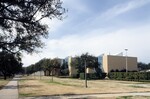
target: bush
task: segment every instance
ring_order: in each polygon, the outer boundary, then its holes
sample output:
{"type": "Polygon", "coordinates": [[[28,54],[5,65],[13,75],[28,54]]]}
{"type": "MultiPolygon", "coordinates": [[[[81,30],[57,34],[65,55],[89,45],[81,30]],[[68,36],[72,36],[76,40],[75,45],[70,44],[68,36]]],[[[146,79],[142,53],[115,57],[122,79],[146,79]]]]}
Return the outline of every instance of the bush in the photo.
{"type": "Polygon", "coordinates": [[[85,73],[80,73],[80,79],[85,79],[85,73]]]}
{"type": "Polygon", "coordinates": [[[123,80],[136,81],[141,81],[150,80],[150,72],[126,72],[128,73],[124,72],[110,72],[108,75],[109,78],[112,79],[119,80],[123,80]]]}
{"type": "Polygon", "coordinates": [[[99,78],[96,73],[87,73],[87,79],[99,79],[99,78]]]}
{"type": "Polygon", "coordinates": [[[74,78],[79,78],[79,74],[71,74],[71,76],[69,77],[74,78]]]}
{"type": "MultiPolygon", "coordinates": [[[[106,77],[106,73],[101,73],[101,75],[99,75],[96,73],[87,73],[87,79],[91,80],[92,79],[104,79],[106,77]]],[[[85,73],[80,73],[80,79],[85,79],[85,73]]]]}
{"type": "Polygon", "coordinates": [[[100,79],[104,79],[106,77],[107,73],[101,73],[100,79]]]}

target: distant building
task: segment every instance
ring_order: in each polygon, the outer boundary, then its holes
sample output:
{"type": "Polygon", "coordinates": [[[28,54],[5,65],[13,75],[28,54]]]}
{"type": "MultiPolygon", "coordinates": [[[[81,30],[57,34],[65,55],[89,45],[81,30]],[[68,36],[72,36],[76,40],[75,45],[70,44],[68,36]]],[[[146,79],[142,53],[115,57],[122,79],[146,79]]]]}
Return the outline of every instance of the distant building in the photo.
{"type": "MultiPolygon", "coordinates": [[[[118,55],[103,55],[105,54],[98,56],[98,61],[100,65],[100,68],[104,71],[102,72],[108,73],[113,70],[114,71],[119,70],[117,71],[126,70],[126,56],[118,55]]],[[[137,71],[138,70],[137,63],[137,57],[127,57],[127,70],[130,71],[137,71]]]]}
{"type": "Polygon", "coordinates": [[[77,70],[73,65],[72,67],[72,62],[76,59],[70,56],[68,58],[68,66],[69,72],[69,76],[72,76],[78,74],[77,71],[77,70]]]}

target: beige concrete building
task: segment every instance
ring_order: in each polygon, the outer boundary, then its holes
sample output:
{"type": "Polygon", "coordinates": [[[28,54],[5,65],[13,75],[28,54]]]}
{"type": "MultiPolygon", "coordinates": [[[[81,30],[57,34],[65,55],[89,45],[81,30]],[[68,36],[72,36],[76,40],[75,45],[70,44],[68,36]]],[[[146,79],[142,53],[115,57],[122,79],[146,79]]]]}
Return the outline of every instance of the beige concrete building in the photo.
{"type": "Polygon", "coordinates": [[[72,58],[70,55],[68,58],[68,66],[69,72],[69,76],[76,75],[77,74],[77,70],[73,65],[72,67],[72,63],[75,59],[76,58],[72,58]]]}
{"type": "MultiPolygon", "coordinates": [[[[113,70],[115,71],[117,70],[122,71],[120,70],[125,70],[127,69],[129,71],[138,71],[137,62],[137,57],[129,57],[128,55],[128,57],[121,55],[103,55],[105,54],[98,56],[98,61],[100,65],[99,69],[100,68],[101,68],[103,72],[108,73],[113,70]],[[126,65],[127,62],[127,67],[126,65]]],[[[73,57],[68,57],[68,62],[69,76],[75,75],[77,74],[77,70],[73,65],[72,67],[72,63],[74,63],[75,58],[73,57]]],[[[86,71],[88,73],[94,73],[96,72],[94,68],[87,68],[86,71]]]]}
{"type": "Polygon", "coordinates": [[[111,70],[115,70],[113,71],[117,70],[121,71],[122,70],[126,70],[127,69],[129,71],[137,71],[138,70],[137,65],[137,57],[131,57],[121,56],[107,55],[103,55],[102,58],[101,62],[102,60],[102,68],[105,73],[109,73],[111,70]]]}

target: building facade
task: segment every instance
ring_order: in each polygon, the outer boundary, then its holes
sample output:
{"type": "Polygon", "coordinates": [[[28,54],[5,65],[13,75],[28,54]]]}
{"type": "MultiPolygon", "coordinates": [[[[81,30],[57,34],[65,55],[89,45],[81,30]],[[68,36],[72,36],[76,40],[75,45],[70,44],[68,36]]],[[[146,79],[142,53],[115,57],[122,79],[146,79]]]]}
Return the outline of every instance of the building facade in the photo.
{"type": "Polygon", "coordinates": [[[68,58],[68,63],[69,75],[70,76],[76,75],[78,72],[76,71],[78,71],[73,65],[72,67],[72,62],[76,59],[70,56],[68,58]]]}
{"type": "Polygon", "coordinates": [[[102,72],[108,73],[112,71],[116,71],[116,70],[120,71],[124,70],[131,71],[138,71],[137,62],[137,57],[128,57],[124,56],[110,55],[101,55],[98,57],[98,61],[100,65],[100,68],[104,71],[102,72]]]}

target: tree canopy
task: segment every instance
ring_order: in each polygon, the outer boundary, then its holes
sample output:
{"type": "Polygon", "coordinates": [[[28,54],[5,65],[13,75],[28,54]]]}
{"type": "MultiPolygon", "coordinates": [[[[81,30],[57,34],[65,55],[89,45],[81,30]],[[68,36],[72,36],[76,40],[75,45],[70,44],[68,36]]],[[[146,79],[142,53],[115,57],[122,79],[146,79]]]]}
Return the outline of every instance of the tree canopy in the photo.
{"type": "Polygon", "coordinates": [[[86,66],[89,68],[98,68],[98,64],[99,66],[98,61],[97,57],[96,57],[92,55],[87,54],[89,53],[84,53],[86,54],[81,54],[83,55],[79,56],[74,57],[74,59],[71,64],[73,66],[78,69],[78,73],[84,72],[85,70],[85,63],[86,61],[86,66]]]}
{"type": "Polygon", "coordinates": [[[43,43],[41,40],[42,37],[46,38],[48,34],[47,28],[49,27],[45,24],[41,22],[42,19],[47,18],[51,19],[54,18],[62,19],[62,14],[65,13],[65,9],[61,6],[62,4],[63,3],[59,0],[0,0],[0,51],[4,50],[12,53],[16,53],[24,51],[24,52],[31,53],[37,51],[36,48],[41,48],[43,47],[43,43]]]}
{"type": "Polygon", "coordinates": [[[48,26],[46,23],[42,23],[43,18],[51,19],[55,18],[62,19],[63,17],[62,18],[63,12],[64,14],[66,10],[62,7],[62,2],[59,0],[0,0],[0,72],[4,72],[5,70],[4,76],[7,72],[8,75],[8,71],[10,68],[9,74],[12,72],[15,66],[18,66],[17,64],[21,63],[21,59],[20,55],[24,52],[29,53],[37,52],[38,51],[37,49],[43,47],[44,43],[42,42],[42,38],[47,38],[48,36],[48,26]],[[12,59],[11,61],[7,59],[8,57],[12,59]]]}
{"type": "Polygon", "coordinates": [[[17,56],[10,53],[4,52],[0,52],[0,71],[3,75],[5,80],[7,76],[11,76],[15,74],[16,73],[17,73],[21,72],[22,68],[22,65],[20,57],[17,56]]]}

